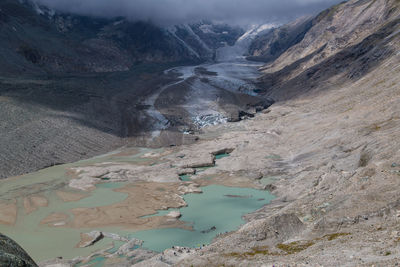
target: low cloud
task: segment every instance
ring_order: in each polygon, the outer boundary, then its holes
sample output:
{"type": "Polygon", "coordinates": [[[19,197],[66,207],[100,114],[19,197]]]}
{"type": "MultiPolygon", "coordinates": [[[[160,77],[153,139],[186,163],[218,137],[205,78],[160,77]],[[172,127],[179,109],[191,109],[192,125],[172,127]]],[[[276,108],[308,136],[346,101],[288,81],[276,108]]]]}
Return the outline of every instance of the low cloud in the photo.
{"type": "Polygon", "coordinates": [[[150,20],[158,24],[167,25],[196,21],[203,19],[214,20],[238,24],[264,22],[284,22],[302,15],[313,14],[339,2],[338,0],[35,0],[37,3],[42,4],[59,11],[75,13],[85,15],[108,17],[122,16],[132,20],[150,20]]]}

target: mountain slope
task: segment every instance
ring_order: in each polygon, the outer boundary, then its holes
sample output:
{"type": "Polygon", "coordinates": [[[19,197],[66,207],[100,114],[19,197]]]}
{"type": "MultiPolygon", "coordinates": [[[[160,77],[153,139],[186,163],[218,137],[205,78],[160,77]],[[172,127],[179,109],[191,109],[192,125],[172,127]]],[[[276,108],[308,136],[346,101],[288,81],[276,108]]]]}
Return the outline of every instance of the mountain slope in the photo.
{"type": "Polygon", "coordinates": [[[264,74],[260,81],[265,94],[278,100],[282,100],[301,95],[316,88],[320,90],[338,83],[352,82],[366,74],[378,65],[386,58],[392,56],[397,51],[393,46],[393,42],[397,37],[396,33],[399,26],[399,6],[396,0],[377,0],[375,1],[350,1],[333,7],[319,14],[313,21],[313,25],[305,35],[301,42],[291,47],[277,59],[273,62],[264,66],[262,70],[264,74]]]}
{"type": "Polygon", "coordinates": [[[302,17],[291,23],[282,26],[272,30],[264,34],[258,35],[256,39],[252,42],[249,48],[249,52],[250,56],[247,59],[251,60],[266,62],[271,62],[277,58],[289,48],[298,43],[302,40],[307,32],[312,26],[312,18],[308,17],[302,17]]]}
{"type": "Polygon", "coordinates": [[[0,72],[5,73],[19,72],[46,73],[69,73],[126,71],[141,62],[175,62],[201,59],[194,57],[174,38],[162,29],[151,24],[142,22],[130,22],[123,19],[111,19],[91,18],[79,16],[47,12],[38,14],[33,7],[28,4],[22,4],[15,0],[5,0],[0,3],[0,8],[4,24],[0,25],[1,47],[0,57],[3,63],[0,72]]]}
{"type": "MultiPolygon", "coordinates": [[[[2,119],[0,126],[0,178],[21,174],[61,163],[70,162],[108,152],[127,143],[144,145],[146,137],[153,126],[148,114],[149,107],[143,104],[144,100],[165,85],[177,80],[177,74],[164,74],[165,70],[177,65],[196,64],[210,59],[221,40],[235,39],[237,35],[241,33],[240,29],[229,30],[226,26],[206,26],[215,31],[193,38],[192,42],[180,40],[169,31],[147,22],[132,22],[123,18],[105,19],[58,13],[28,1],[4,0],[0,3],[0,112],[2,119]],[[205,43],[211,47],[206,54],[201,50],[205,43]]],[[[206,25],[200,24],[190,29],[206,25]]]]}

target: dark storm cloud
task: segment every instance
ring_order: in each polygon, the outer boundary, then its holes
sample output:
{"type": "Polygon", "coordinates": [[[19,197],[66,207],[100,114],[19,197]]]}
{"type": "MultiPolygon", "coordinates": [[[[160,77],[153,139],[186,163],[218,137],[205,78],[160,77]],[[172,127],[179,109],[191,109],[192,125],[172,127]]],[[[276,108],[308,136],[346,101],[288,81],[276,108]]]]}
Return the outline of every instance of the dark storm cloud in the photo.
{"type": "Polygon", "coordinates": [[[340,1],[336,0],[34,0],[40,3],[60,11],[99,16],[123,16],[133,20],[149,20],[163,24],[171,24],[194,21],[201,19],[206,19],[222,21],[233,23],[269,21],[285,21],[301,15],[312,14],[340,1]]]}

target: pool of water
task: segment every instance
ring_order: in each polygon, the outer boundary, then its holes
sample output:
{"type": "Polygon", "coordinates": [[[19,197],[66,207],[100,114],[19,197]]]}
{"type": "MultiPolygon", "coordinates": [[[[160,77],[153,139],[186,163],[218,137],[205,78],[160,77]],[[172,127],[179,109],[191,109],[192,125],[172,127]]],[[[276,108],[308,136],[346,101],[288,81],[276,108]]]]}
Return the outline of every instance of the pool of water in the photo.
{"type": "Polygon", "coordinates": [[[227,157],[231,156],[230,155],[229,153],[225,153],[223,154],[219,154],[215,156],[216,161],[217,160],[227,157]]]}
{"type": "Polygon", "coordinates": [[[92,267],[101,267],[103,266],[105,261],[106,261],[106,258],[101,256],[99,256],[92,259],[92,260],[86,263],[82,263],[75,266],[78,267],[89,266],[92,267]]]}
{"type": "MultiPolygon", "coordinates": [[[[77,207],[88,208],[111,205],[122,201],[127,198],[127,194],[116,192],[112,190],[124,186],[124,183],[110,183],[108,184],[101,184],[97,185],[95,190],[87,197],[75,202],[64,202],[58,198],[55,192],[50,191],[40,194],[49,200],[49,206],[40,208],[36,211],[30,214],[25,214],[23,206],[23,200],[19,198],[18,203],[19,208],[17,221],[15,226],[0,225],[0,232],[9,236],[19,243],[36,261],[40,261],[61,256],[65,258],[70,258],[88,255],[97,249],[101,249],[112,242],[96,244],[95,246],[87,248],[75,248],[80,239],[80,233],[85,232],[89,232],[95,229],[79,229],[59,227],[51,227],[41,224],[41,221],[53,213],[61,213],[65,214],[69,217],[66,222],[73,220],[73,215],[70,210],[77,207]]],[[[116,228],[107,230],[117,232],[116,228]]]]}
{"type": "MultiPolygon", "coordinates": [[[[256,210],[269,203],[274,197],[266,191],[244,188],[238,188],[213,185],[202,188],[204,194],[190,194],[183,197],[189,206],[181,209],[180,210],[182,216],[180,220],[184,221],[193,227],[193,231],[173,228],[167,229],[159,229],[137,232],[132,234],[131,236],[145,241],[143,247],[156,251],[162,251],[175,245],[195,248],[205,244],[209,244],[217,234],[232,231],[238,229],[244,222],[242,216],[256,210]]],[[[167,211],[162,211],[159,215],[164,215],[167,211]]]]}
{"type": "Polygon", "coordinates": [[[179,178],[181,181],[191,181],[191,175],[180,175],[179,178]]]}

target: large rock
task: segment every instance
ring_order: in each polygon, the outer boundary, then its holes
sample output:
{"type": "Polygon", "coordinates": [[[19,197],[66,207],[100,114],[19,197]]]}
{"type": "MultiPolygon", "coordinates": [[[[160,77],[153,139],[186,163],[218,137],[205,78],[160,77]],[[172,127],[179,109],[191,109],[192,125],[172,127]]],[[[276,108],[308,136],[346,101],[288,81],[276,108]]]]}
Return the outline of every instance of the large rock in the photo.
{"type": "Polygon", "coordinates": [[[242,239],[239,240],[247,240],[248,242],[255,241],[266,241],[269,243],[274,243],[284,241],[292,238],[302,232],[305,228],[305,226],[295,214],[289,213],[275,216],[271,218],[258,220],[249,223],[242,227],[238,232],[242,239]]]}
{"type": "Polygon", "coordinates": [[[179,211],[172,211],[166,215],[167,217],[175,219],[179,219],[182,215],[179,211]]]}
{"type": "Polygon", "coordinates": [[[98,231],[93,231],[89,233],[82,233],[81,236],[81,240],[77,247],[81,248],[85,248],[93,245],[99,241],[104,238],[104,236],[102,232],[98,231]]]}
{"type": "Polygon", "coordinates": [[[21,267],[33,267],[37,266],[36,264],[28,254],[14,241],[4,235],[0,234],[0,266],[21,267]]]}

